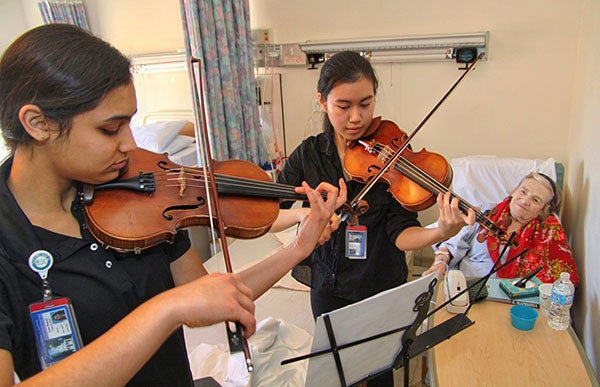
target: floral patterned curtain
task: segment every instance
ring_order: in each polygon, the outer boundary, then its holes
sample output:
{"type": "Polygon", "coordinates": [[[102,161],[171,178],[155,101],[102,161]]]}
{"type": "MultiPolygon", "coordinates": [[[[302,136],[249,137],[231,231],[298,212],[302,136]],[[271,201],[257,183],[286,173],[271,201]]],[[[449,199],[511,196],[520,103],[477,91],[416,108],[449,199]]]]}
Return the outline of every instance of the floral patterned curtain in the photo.
{"type": "Polygon", "coordinates": [[[84,5],[82,1],[78,0],[65,0],[55,1],[49,0],[51,1],[43,1],[38,3],[38,7],[41,13],[44,24],[59,23],[69,24],[78,26],[88,31],[90,31],[88,24],[84,5]]]}
{"type": "Polygon", "coordinates": [[[268,160],[268,154],[261,137],[253,67],[253,59],[248,0],[180,0],[187,55],[201,60],[202,64],[201,70],[204,80],[204,99],[207,105],[207,118],[212,157],[216,160],[241,159],[262,165],[268,160]]]}

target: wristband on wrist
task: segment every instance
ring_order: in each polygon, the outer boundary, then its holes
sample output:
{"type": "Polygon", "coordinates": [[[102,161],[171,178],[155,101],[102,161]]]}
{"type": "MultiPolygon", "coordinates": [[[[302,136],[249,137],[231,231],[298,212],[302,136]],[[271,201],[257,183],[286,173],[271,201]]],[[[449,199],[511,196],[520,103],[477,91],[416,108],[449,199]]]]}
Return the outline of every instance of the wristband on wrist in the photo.
{"type": "Polygon", "coordinates": [[[448,264],[450,260],[450,253],[445,251],[438,250],[434,252],[434,256],[435,260],[434,261],[433,266],[443,263],[445,265],[445,269],[448,270],[448,264]],[[447,258],[445,259],[441,258],[441,256],[445,256],[447,258]]]}

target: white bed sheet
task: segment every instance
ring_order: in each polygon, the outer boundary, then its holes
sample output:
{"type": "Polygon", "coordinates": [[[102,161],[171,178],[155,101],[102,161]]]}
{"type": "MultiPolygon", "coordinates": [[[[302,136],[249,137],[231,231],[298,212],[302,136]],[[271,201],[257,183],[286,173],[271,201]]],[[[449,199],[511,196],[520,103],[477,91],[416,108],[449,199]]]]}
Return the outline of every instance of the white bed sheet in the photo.
{"type": "MultiPolygon", "coordinates": [[[[169,159],[179,165],[190,167],[195,167],[199,165],[198,158],[197,148],[195,142],[191,142],[190,144],[174,153],[169,153],[169,159]]],[[[178,136],[181,137],[187,137],[185,136],[178,136]]]]}
{"type": "MultiPolygon", "coordinates": [[[[298,385],[293,380],[304,380],[307,365],[301,362],[292,365],[280,366],[280,360],[309,352],[315,325],[310,306],[310,289],[297,281],[288,273],[255,302],[255,314],[259,327],[256,333],[249,341],[255,368],[251,381],[244,378],[242,359],[238,356],[229,357],[225,324],[220,323],[209,327],[195,328],[184,327],[184,331],[192,372],[195,379],[211,376],[223,386],[265,385],[266,380],[287,380],[293,385],[298,385]]],[[[280,233],[268,233],[259,238],[248,240],[236,240],[228,245],[234,273],[267,257],[270,253],[288,243],[294,238],[296,231],[293,227],[280,233]]],[[[222,254],[218,253],[203,264],[209,272],[226,272],[222,254]]]]}

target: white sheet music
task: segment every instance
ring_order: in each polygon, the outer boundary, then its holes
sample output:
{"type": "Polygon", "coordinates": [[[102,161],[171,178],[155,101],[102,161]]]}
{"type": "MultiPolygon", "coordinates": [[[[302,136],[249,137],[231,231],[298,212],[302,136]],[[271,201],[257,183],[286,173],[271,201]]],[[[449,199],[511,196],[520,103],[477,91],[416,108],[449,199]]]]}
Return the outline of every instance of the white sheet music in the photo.
{"type": "MultiPolygon", "coordinates": [[[[418,314],[413,309],[416,297],[428,290],[428,286],[435,277],[436,273],[432,273],[426,276],[381,293],[367,299],[329,313],[337,346],[349,343],[381,333],[412,324],[418,314]]],[[[347,348],[340,351],[340,357],[346,382],[349,385],[363,379],[369,375],[390,368],[401,348],[401,342],[404,330],[381,338],[347,348]]],[[[306,381],[306,386],[332,386],[341,385],[336,365],[332,352],[321,356],[311,358],[309,362],[306,381]]],[[[324,322],[323,317],[319,316],[316,321],[315,332],[311,353],[331,348],[324,322]]]]}

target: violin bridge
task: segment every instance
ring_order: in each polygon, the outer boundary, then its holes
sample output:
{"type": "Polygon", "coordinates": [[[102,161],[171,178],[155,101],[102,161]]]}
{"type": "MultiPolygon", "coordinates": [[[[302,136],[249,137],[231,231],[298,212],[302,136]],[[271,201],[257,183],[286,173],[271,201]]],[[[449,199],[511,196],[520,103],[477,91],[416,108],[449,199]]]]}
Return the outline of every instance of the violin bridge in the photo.
{"type": "Polygon", "coordinates": [[[395,153],[389,146],[385,145],[381,151],[377,154],[378,159],[383,163],[386,164],[393,157],[395,153]]]}
{"type": "Polygon", "coordinates": [[[370,153],[373,153],[373,147],[372,149],[373,141],[372,141],[369,143],[363,140],[358,140],[359,143],[364,146],[365,150],[370,153]]]}
{"type": "Polygon", "coordinates": [[[183,167],[181,167],[178,178],[179,186],[179,192],[180,198],[182,198],[186,189],[185,171],[183,167]]]}

